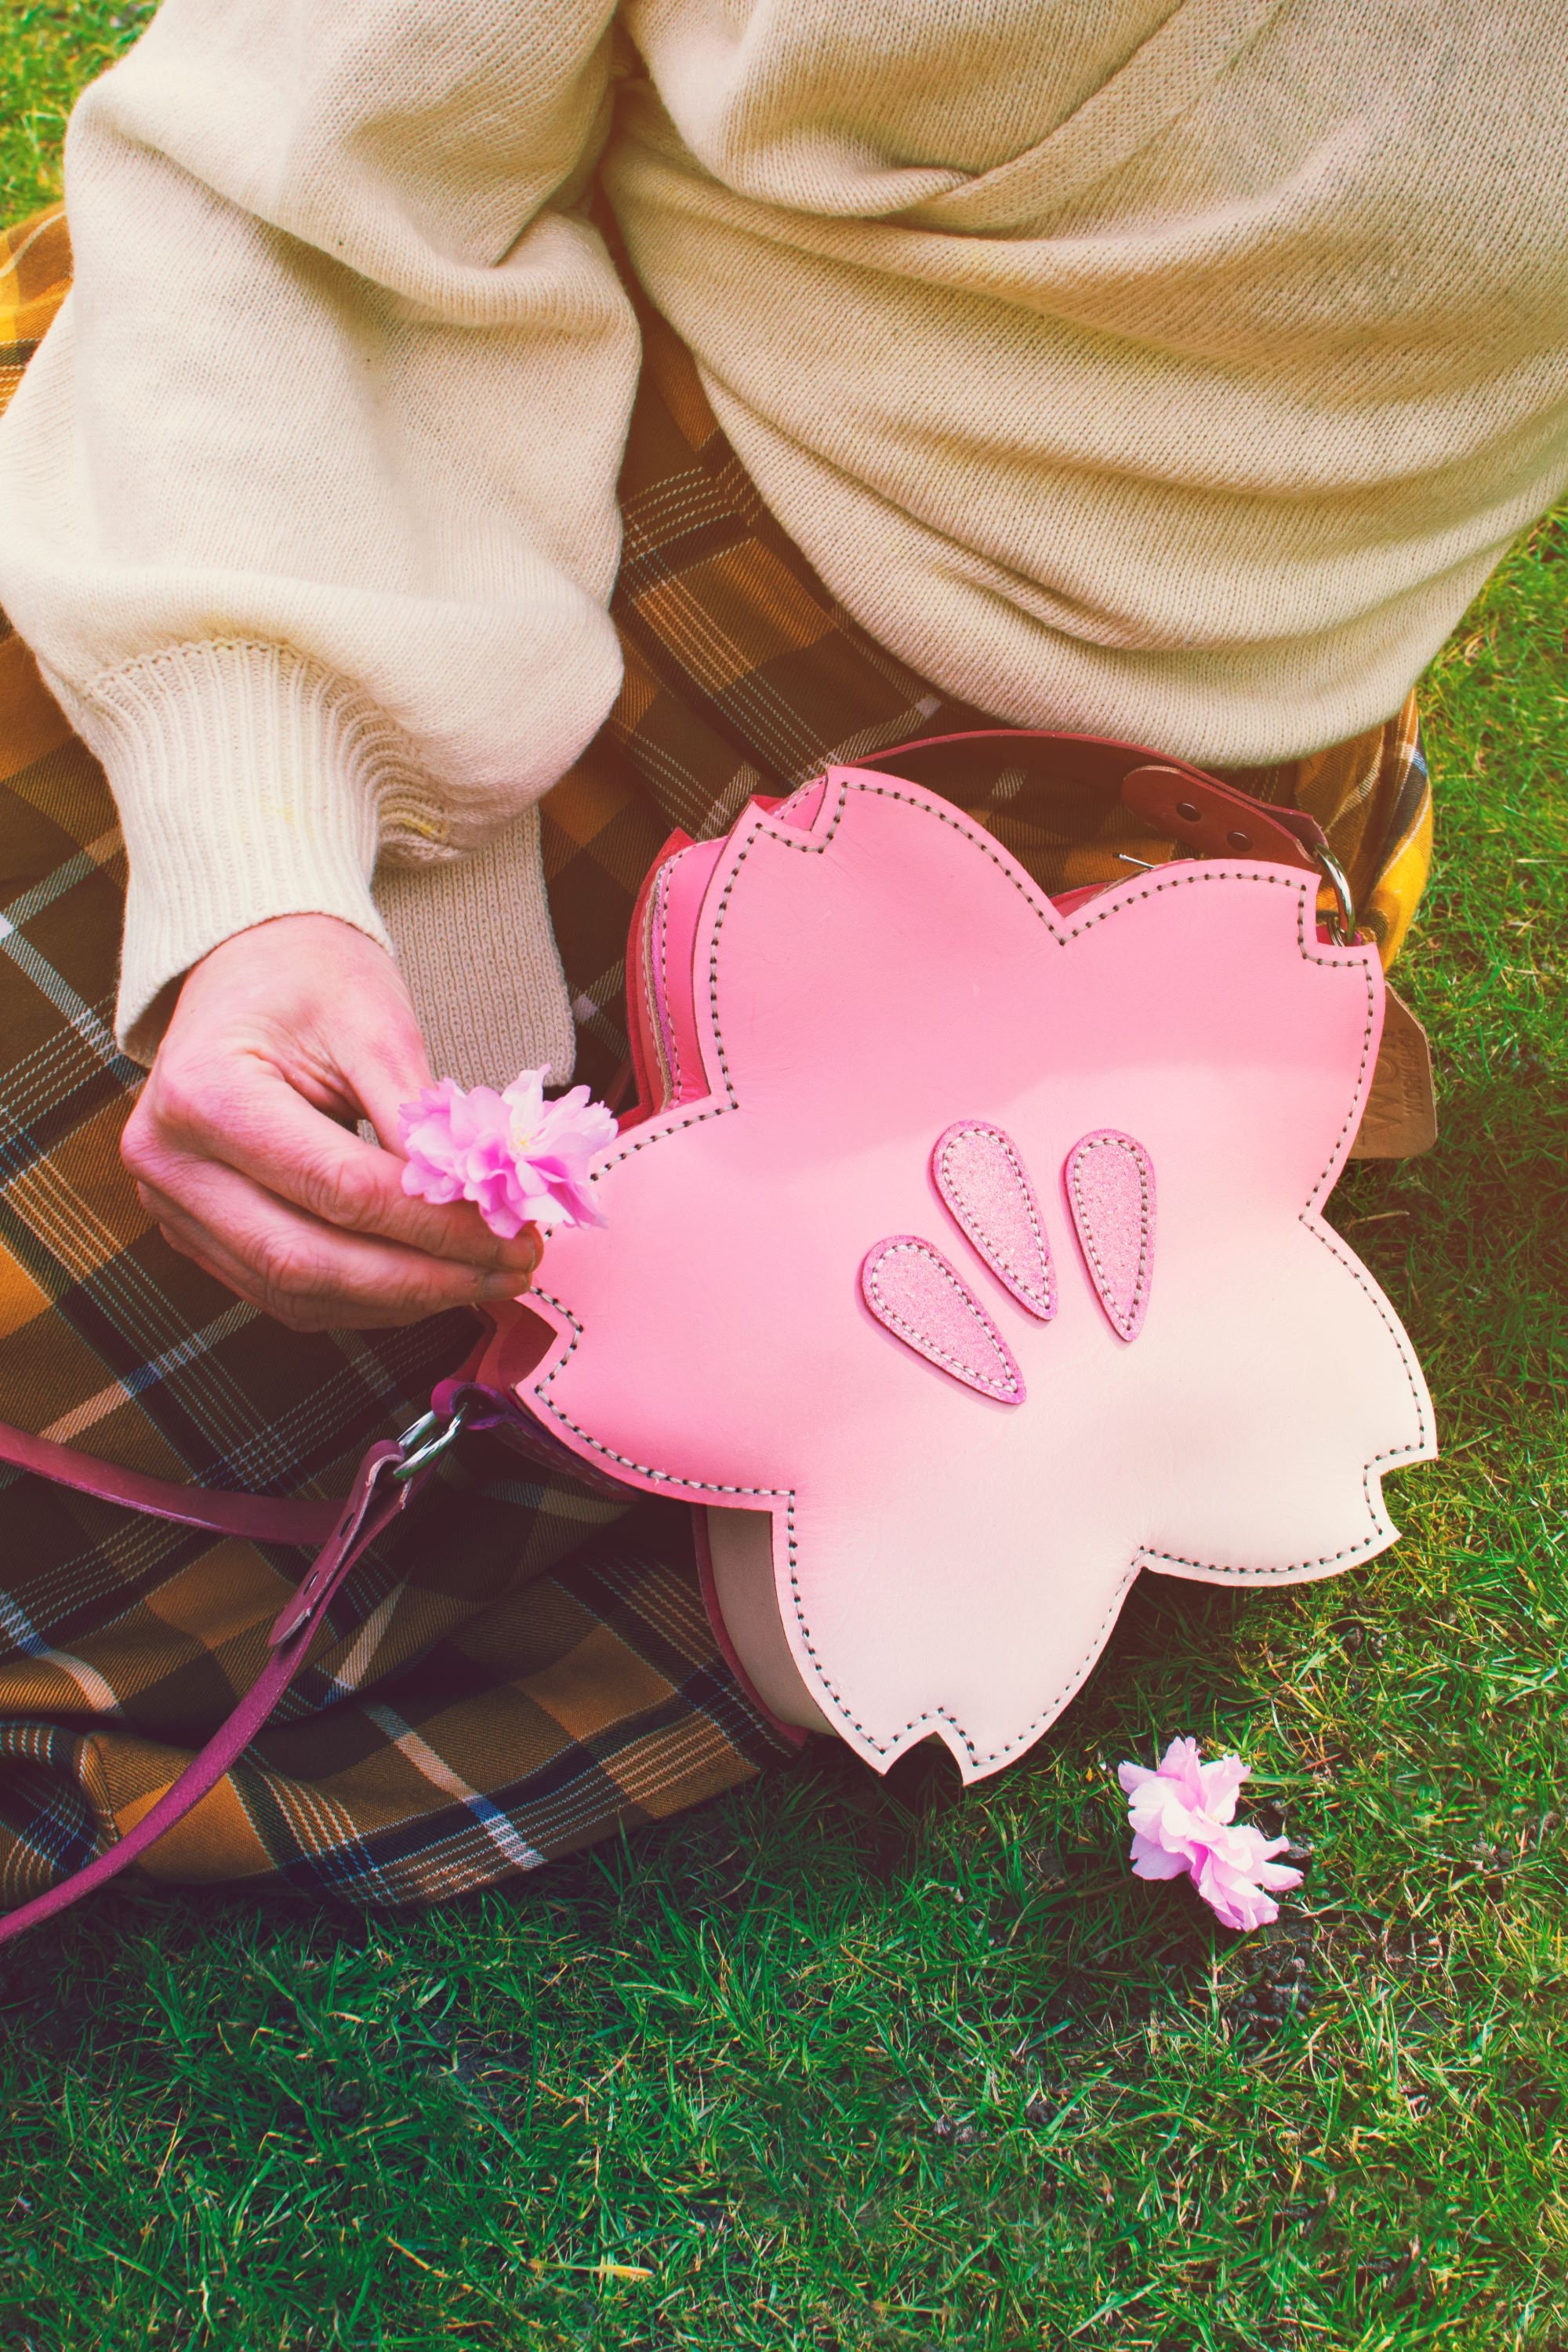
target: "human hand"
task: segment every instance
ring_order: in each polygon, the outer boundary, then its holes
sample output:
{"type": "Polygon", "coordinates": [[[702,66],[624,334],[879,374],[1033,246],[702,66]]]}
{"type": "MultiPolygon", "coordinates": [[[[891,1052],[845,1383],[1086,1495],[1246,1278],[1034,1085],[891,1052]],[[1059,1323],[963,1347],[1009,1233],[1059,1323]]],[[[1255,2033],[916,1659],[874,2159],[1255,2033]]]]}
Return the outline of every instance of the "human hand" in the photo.
{"type": "Polygon", "coordinates": [[[296,1331],[404,1325],[458,1306],[478,1306],[523,1292],[542,1251],[535,1227],[507,1242],[492,1234],[470,1203],[434,1206],[403,1192],[401,1158],[353,1131],[367,1118],[384,1147],[398,1136],[398,1110],[432,1076],[407,991],[391,958],[363,932],[333,918],[302,914],[273,919],[226,940],[187,973],[153,1067],[123,1133],[122,1152],[143,1204],[172,1244],[236,1292],[296,1331]]]}

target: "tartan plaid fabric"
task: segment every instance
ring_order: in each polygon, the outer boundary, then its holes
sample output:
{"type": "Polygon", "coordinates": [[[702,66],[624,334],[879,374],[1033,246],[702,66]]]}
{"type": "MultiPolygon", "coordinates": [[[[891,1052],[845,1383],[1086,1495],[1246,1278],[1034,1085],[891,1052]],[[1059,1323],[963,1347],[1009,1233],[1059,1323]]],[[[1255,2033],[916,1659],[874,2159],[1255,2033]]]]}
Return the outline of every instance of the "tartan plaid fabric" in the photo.
{"type": "MultiPolygon", "coordinates": [[[[662,1817],[737,1782],[791,1748],[763,1724],[720,1656],[701,1605],[684,1508],[609,1500],[529,1470],[481,1437],[469,1441],[347,1585],[311,1665],[237,1769],[153,1852],[145,1868],[162,1879],[269,1882],[371,1904],[431,1899],[509,1877],[628,1824],[662,1817]]],[[[458,1313],[395,1334],[291,1336],[169,1251],[141,1209],[118,1158],[119,1134],[142,1074],[118,1054],[110,1030],[124,870],[114,810],[101,772],[43,688],[26,649],[7,631],[0,656],[0,1417],[162,1475],[278,1493],[342,1493],[366,1443],[406,1424],[468,1351],[477,1325],[458,1313]]],[[[298,1551],[212,1538],[114,1509],[32,1478],[3,1473],[5,1544],[0,1562],[0,1904],[14,1905],[74,1868],[141,1818],[260,1669],[268,1623],[302,1566],[298,1551]]],[[[54,212],[0,239],[0,336],[11,390],[69,281],[64,220],[54,212]]]]}
{"type": "MultiPolygon", "coordinates": [[[[703,1617],[684,1511],[658,1502],[619,1503],[540,1474],[473,1438],[347,1584],[311,1666],[244,1760],[142,1865],[152,1876],[290,1885],[371,1904],[429,1899],[500,1880],[629,1824],[671,1814],[789,1751],[738,1690],[703,1617]]],[[[280,1494],[342,1492],[365,1444],[408,1423],[468,1350],[473,1326],[458,1314],[392,1334],[288,1335],[169,1250],[139,1207],[117,1148],[140,1074],[117,1053],[110,1028],[123,875],[120,839],[104,777],[45,691],[23,646],[0,635],[0,1418],[160,1475],[280,1494]]],[[[862,757],[907,737],[985,724],[984,715],[931,689],[851,624],[767,513],[721,436],[684,348],[646,311],[647,362],[623,471],[626,551],[615,607],[626,652],[626,688],[596,743],[544,803],[547,880],[579,1029],[580,1076],[606,1089],[625,1067],[624,946],[637,887],[671,827],[712,834],[758,789],[788,790],[833,758],[862,757]]],[[[0,1573],[0,1903],[20,1902],[135,1823],[254,1676],[298,1553],[203,1537],[11,1475],[0,1573]]],[[[1269,798],[1307,805],[1324,821],[1387,955],[1399,944],[1425,876],[1431,814],[1411,708],[1355,744],[1242,779],[1269,798]]],[[[1120,876],[1117,852],[1162,856],[1122,814],[1080,804],[1015,759],[973,766],[968,803],[1047,887],[1120,876]]],[[[58,209],[0,237],[0,388],[7,395],[68,285],[69,249],[58,209]]]]}

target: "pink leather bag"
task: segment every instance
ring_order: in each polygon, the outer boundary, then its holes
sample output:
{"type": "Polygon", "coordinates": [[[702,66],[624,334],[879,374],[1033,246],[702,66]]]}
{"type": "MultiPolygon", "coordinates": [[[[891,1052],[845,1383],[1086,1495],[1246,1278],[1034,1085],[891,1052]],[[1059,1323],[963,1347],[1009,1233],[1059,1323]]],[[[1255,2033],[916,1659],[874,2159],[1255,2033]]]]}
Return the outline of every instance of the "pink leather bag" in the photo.
{"type": "Polygon", "coordinates": [[[506,1318],[477,1378],[512,1393],[574,1455],[620,1481],[701,1507],[711,1608],[756,1697],[787,1724],[837,1733],[879,1770],[921,1738],[941,1738],[969,1780],[994,1771],[1037,1740],[1090,1670],[1138,1570],[1236,1585],[1300,1580],[1340,1571],[1393,1541],[1382,1474],[1434,1452],[1432,1409],[1413,1350],[1384,1294],[1320,1213],[1356,1134],[1378,1053],[1384,982],[1373,947],[1337,943],[1317,921],[1317,866],[1293,816],[1258,809],[1169,761],[1123,772],[1121,795],[1189,839],[1223,832],[1232,856],[1182,861],[1050,903],[987,833],[903,775],[841,766],[780,805],[754,804],[723,840],[674,847],[646,892],[627,967],[641,1104],[596,1175],[607,1230],[562,1233],[531,1296],[506,1318]],[[1265,820],[1290,856],[1257,862],[1265,820]]]}
{"type": "Polygon", "coordinates": [[[1020,734],[1073,781],[1119,798],[1192,856],[1049,901],[991,836],[907,772],[1000,734],[904,746],[748,810],[720,841],[672,844],[645,887],[628,949],[628,1000],[639,1100],[595,1173],[608,1227],[557,1234],[539,1281],[404,1441],[372,1447],[342,1508],[179,1489],[0,1427],[0,1461],[191,1525],[324,1547],[274,1631],[271,1662],[239,1708],[137,1827],[74,1877],[0,1921],[2,1943],[125,1868],[223,1776],[288,1686],[342,1582],[467,1422],[588,1480],[684,1498],[695,1505],[706,1592],[721,1643],[759,1703],[784,1724],[836,1732],[877,1769],[933,1733],[973,1780],[1037,1739],[1089,1673],[1138,1570],[1234,1585],[1334,1574],[1392,1542],[1382,1475],[1436,1452],[1431,1404],[1410,1344],[1377,1284],[1321,1216],[1368,1101],[1384,1010],[1384,979],[1313,820],[1263,805],[1186,763],[1099,739],[1020,734]],[[1321,877],[1337,909],[1319,921],[1321,877]]]}

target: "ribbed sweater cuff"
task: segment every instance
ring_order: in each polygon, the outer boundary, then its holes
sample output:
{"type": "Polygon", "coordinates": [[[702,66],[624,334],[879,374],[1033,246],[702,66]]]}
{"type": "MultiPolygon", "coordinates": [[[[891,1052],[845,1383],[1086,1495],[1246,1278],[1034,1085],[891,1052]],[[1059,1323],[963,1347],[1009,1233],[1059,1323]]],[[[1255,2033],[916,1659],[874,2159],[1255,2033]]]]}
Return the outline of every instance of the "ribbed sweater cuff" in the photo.
{"type": "Polygon", "coordinates": [[[174,983],[224,939],[272,918],[305,912],[336,916],[391,949],[368,887],[378,847],[379,808],[388,789],[405,801],[411,780],[395,732],[363,696],[276,646],[226,642],[182,645],[98,677],[70,698],[79,725],[105,765],[124,830],[130,871],[116,1027],[126,1053],[150,1062],[173,1004],[174,983]]]}

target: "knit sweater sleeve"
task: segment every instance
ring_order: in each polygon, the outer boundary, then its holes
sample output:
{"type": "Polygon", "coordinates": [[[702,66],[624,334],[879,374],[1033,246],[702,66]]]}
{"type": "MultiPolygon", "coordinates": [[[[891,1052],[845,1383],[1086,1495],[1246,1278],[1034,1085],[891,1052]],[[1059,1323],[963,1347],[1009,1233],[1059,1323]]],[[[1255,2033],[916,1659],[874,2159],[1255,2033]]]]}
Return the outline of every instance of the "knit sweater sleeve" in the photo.
{"type": "Polygon", "coordinates": [[[375,860],[448,857],[489,839],[564,772],[613,702],[620,663],[606,605],[620,547],[615,483],[639,360],[635,320],[607,254],[580,205],[608,114],[611,0],[166,0],[145,37],[78,106],[68,144],[67,185],[77,283],[0,431],[0,599],[76,726],[104,761],[121,814],[131,868],[119,1023],[132,1050],[146,1055],[177,977],[226,935],[281,913],[324,911],[384,939],[368,885],[375,860]]]}

